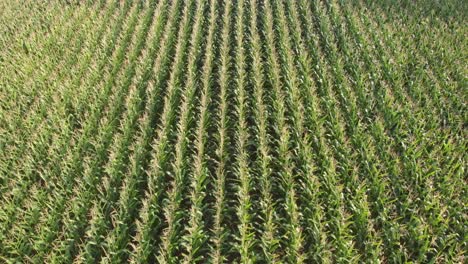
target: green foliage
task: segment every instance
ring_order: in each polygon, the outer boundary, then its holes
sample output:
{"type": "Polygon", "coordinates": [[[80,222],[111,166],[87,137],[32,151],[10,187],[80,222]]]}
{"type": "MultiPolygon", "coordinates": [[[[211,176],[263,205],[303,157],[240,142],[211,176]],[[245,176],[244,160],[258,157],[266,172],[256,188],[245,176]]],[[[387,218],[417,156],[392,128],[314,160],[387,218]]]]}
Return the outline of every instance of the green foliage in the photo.
{"type": "Polygon", "coordinates": [[[0,190],[0,262],[10,263],[127,263],[462,263],[466,257],[467,240],[466,123],[467,5],[462,1],[273,0],[218,1],[214,0],[34,1],[0,1],[0,190]]]}

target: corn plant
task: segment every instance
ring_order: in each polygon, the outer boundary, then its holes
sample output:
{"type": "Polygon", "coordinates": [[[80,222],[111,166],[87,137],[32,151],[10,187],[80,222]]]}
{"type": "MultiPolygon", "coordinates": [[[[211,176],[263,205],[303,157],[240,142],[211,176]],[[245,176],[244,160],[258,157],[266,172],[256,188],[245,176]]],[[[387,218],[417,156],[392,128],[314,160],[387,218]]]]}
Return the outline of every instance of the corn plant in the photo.
{"type": "Polygon", "coordinates": [[[467,251],[466,119],[467,5],[461,0],[432,1],[344,0],[251,0],[229,1],[205,0],[85,0],[18,1],[0,0],[0,262],[11,263],[438,263],[465,263],[467,251]]]}

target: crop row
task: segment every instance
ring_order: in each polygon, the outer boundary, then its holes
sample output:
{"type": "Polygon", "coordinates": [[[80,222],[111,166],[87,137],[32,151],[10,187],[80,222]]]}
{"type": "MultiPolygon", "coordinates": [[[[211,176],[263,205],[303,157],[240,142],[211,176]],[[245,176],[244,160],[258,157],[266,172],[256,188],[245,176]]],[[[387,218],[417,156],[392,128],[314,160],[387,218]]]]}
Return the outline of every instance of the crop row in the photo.
{"type": "Polygon", "coordinates": [[[385,1],[309,1],[251,0],[229,1],[203,0],[128,0],[124,1],[52,1],[50,5],[29,1],[9,5],[0,0],[2,30],[0,68],[2,89],[0,107],[0,260],[5,262],[206,263],[240,262],[244,263],[461,262],[466,251],[466,127],[466,69],[465,17],[452,9],[460,1],[452,0],[444,7],[419,1],[404,1],[392,7],[385,1]]]}

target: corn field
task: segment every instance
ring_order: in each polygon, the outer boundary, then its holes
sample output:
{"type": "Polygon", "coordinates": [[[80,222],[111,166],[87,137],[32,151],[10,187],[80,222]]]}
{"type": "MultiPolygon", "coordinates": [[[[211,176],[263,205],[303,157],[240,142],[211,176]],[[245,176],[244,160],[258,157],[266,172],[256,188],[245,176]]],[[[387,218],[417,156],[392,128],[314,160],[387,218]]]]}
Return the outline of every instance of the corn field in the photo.
{"type": "Polygon", "coordinates": [[[468,50],[468,4],[461,0],[434,1],[300,0],[110,0],[66,1],[0,0],[0,263],[466,263],[468,252],[467,102],[468,50]]]}

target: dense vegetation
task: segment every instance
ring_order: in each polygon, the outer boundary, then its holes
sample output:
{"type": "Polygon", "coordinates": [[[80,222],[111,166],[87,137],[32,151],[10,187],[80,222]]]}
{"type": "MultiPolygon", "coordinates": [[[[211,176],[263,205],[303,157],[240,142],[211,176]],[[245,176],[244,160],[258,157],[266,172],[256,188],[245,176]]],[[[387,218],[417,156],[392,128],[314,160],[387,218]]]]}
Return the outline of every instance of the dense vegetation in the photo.
{"type": "Polygon", "coordinates": [[[249,0],[227,1],[208,0],[28,1],[0,0],[0,263],[132,262],[139,263],[449,263],[466,261],[468,244],[467,129],[468,113],[466,109],[468,48],[467,3],[461,0],[439,1],[249,0]]]}

